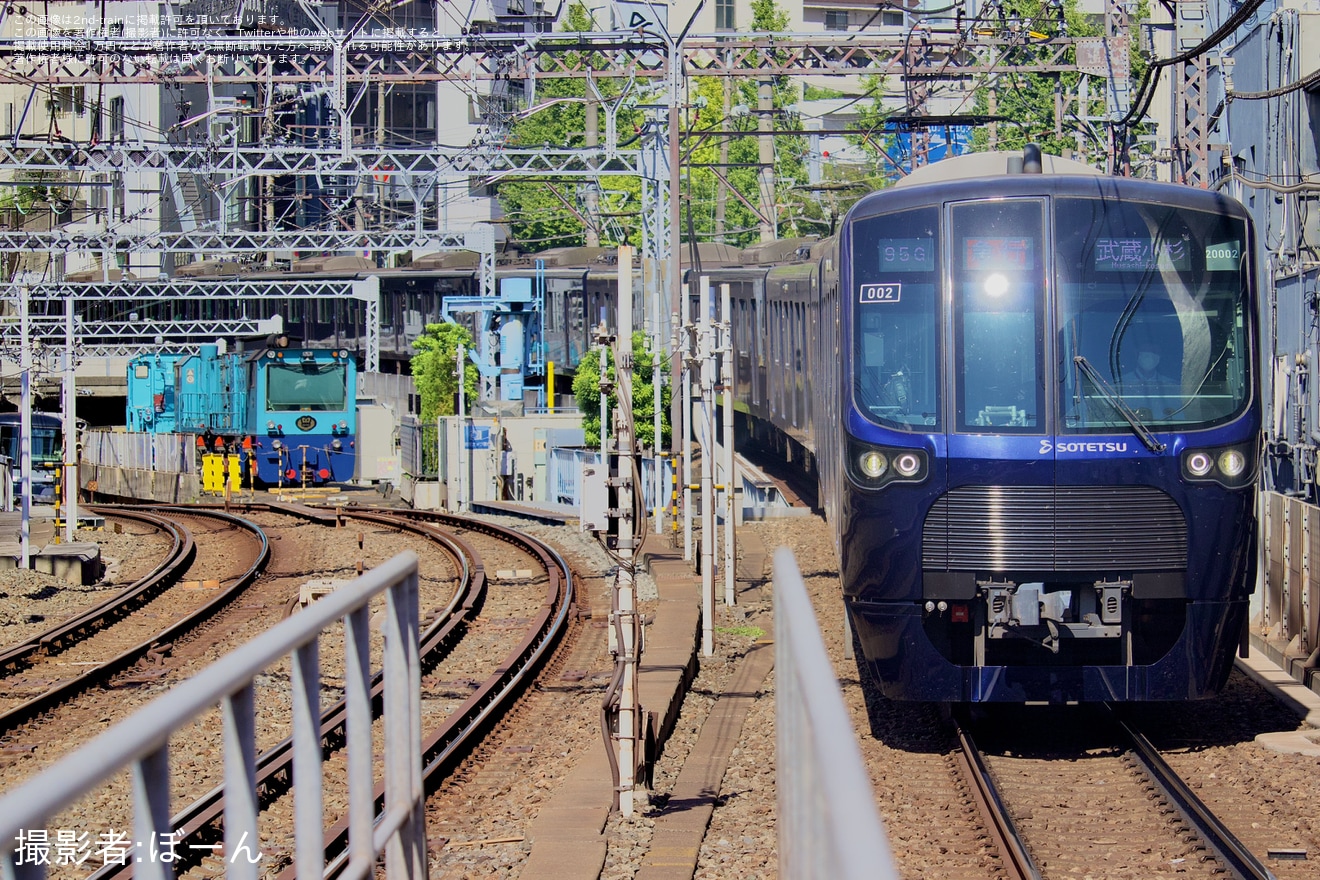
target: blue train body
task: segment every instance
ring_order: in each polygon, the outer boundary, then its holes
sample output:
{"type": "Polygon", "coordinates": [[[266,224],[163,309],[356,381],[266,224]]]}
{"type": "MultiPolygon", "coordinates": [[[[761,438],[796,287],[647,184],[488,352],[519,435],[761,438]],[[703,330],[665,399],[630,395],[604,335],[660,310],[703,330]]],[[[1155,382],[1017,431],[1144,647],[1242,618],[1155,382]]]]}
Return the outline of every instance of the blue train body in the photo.
{"type": "MultiPolygon", "coordinates": [[[[63,419],[57,415],[35,412],[31,414],[30,471],[32,503],[49,504],[56,500],[56,485],[59,472],[63,465],[63,419]]],[[[17,502],[22,493],[21,465],[21,414],[17,412],[0,413],[0,453],[8,457],[11,463],[12,485],[12,498],[17,502]]]]}
{"type": "Polygon", "coordinates": [[[349,481],[354,477],[356,436],[356,366],[349,352],[339,349],[264,346],[255,351],[223,352],[209,344],[193,355],[141,355],[129,362],[128,373],[128,429],[156,433],[176,432],[197,434],[209,448],[242,453],[246,466],[253,465],[256,482],[268,485],[349,481]]]}
{"type": "Polygon", "coordinates": [[[765,284],[771,340],[763,415],[808,443],[819,471],[822,503],[836,530],[843,592],[864,656],[887,697],[910,700],[1052,702],[1190,699],[1222,688],[1243,633],[1256,569],[1256,482],[1261,422],[1257,361],[1255,236],[1245,210],[1231,199],[1203,190],[1093,175],[1060,162],[1054,173],[1004,173],[1003,154],[931,166],[929,176],[862,199],[808,264],[769,271],[765,284]]]}

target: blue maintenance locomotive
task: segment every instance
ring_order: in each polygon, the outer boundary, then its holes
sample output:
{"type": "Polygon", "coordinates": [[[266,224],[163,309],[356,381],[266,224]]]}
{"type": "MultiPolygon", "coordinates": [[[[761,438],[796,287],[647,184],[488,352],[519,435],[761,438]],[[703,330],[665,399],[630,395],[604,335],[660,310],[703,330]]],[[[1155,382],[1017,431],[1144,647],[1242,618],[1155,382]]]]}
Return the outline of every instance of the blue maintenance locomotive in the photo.
{"type": "Polygon", "coordinates": [[[765,289],[800,306],[805,330],[796,357],[784,357],[768,384],[804,397],[826,513],[836,529],[843,594],[863,652],[887,697],[912,700],[1042,702],[1172,700],[1209,696],[1223,686],[1244,631],[1255,578],[1256,490],[1261,426],[1256,330],[1255,239],[1247,213],[1236,200],[1205,190],[1098,175],[1085,166],[1048,157],[1029,147],[1025,155],[985,154],[943,161],[855,204],[835,240],[818,245],[805,280],[801,267],[770,270],[765,289]]]}
{"type": "Polygon", "coordinates": [[[138,355],[128,365],[128,426],[131,431],[194,433],[208,449],[241,452],[246,466],[254,466],[255,481],[267,485],[348,481],[354,477],[356,428],[356,364],[348,350],[291,346],[282,337],[249,351],[224,352],[216,345],[204,345],[193,355],[138,355]]]}

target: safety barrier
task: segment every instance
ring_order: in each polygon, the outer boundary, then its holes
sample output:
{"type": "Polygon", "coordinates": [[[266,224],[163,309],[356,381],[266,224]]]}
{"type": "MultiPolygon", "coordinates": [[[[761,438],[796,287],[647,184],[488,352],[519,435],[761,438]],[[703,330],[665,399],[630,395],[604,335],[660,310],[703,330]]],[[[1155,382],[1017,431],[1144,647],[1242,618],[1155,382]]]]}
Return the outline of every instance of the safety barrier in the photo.
{"type": "Polygon", "coordinates": [[[1320,666],[1320,509],[1300,499],[1265,491],[1261,527],[1263,554],[1260,580],[1264,587],[1251,632],[1252,647],[1261,651],[1298,681],[1313,689],[1320,686],[1315,670],[1320,666]]]}
{"type": "Polygon", "coordinates": [[[898,876],[861,755],[795,557],[786,547],[775,552],[773,572],[775,614],[778,828],[781,877],[841,880],[896,880],[898,876]]]}
{"type": "Polygon", "coordinates": [[[198,472],[196,442],[196,434],[157,434],[129,433],[90,429],[83,432],[81,460],[92,465],[163,473],[194,474],[198,472]]]}
{"type": "Polygon", "coordinates": [[[379,853],[385,852],[388,876],[397,880],[427,876],[421,756],[418,572],[418,557],[409,551],[390,560],[247,643],[0,799],[0,876],[20,880],[43,878],[56,844],[44,829],[46,821],[128,766],[133,774],[134,840],[121,845],[134,859],[134,877],[158,880],[173,876],[172,859],[139,857],[172,840],[168,748],[171,735],[218,704],[223,713],[224,843],[226,877],[254,880],[259,876],[258,805],[255,781],[255,679],[287,656],[291,665],[295,864],[299,877],[321,877],[324,868],[320,718],[319,636],[338,621],[344,622],[349,834],[348,861],[340,878],[356,880],[372,875],[379,853]],[[384,815],[374,820],[369,601],[384,591],[387,603],[384,616],[384,815]],[[48,850],[33,844],[50,839],[48,850]]]}

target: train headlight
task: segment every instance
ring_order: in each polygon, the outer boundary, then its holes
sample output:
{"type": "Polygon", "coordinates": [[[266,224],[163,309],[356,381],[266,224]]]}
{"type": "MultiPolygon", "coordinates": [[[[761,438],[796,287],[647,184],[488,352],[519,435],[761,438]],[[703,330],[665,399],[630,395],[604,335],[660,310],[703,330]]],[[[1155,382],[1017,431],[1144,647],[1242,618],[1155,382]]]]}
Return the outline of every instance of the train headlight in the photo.
{"type": "Polygon", "coordinates": [[[272,448],[276,450],[280,450],[283,445],[279,439],[275,439],[272,443],[272,448]]]}
{"type": "Polygon", "coordinates": [[[1184,478],[1193,481],[1214,481],[1230,488],[1237,488],[1249,484],[1254,478],[1254,448],[1250,445],[1236,445],[1213,449],[1189,450],[1182,455],[1184,478]]]}
{"type": "Polygon", "coordinates": [[[864,489],[877,489],[895,482],[920,482],[924,480],[928,469],[924,452],[920,450],[876,446],[852,439],[849,444],[847,458],[847,469],[851,479],[864,489]]]}
{"type": "Polygon", "coordinates": [[[268,420],[266,427],[269,432],[276,432],[276,423],[272,420],[268,420]]]}
{"type": "Polygon", "coordinates": [[[346,420],[342,420],[337,424],[341,431],[347,431],[348,427],[346,420]]]}
{"type": "Polygon", "coordinates": [[[1218,458],[1218,467],[1223,474],[1230,478],[1238,478],[1246,468],[1246,459],[1240,450],[1230,449],[1221,453],[1218,458]]]}
{"type": "Polygon", "coordinates": [[[342,450],[342,441],[338,439],[334,439],[331,444],[333,449],[336,451],[342,450]]]}
{"type": "Polygon", "coordinates": [[[876,450],[869,450],[862,455],[858,463],[863,474],[872,479],[880,479],[888,470],[888,461],[884,454],[876,450]]]}

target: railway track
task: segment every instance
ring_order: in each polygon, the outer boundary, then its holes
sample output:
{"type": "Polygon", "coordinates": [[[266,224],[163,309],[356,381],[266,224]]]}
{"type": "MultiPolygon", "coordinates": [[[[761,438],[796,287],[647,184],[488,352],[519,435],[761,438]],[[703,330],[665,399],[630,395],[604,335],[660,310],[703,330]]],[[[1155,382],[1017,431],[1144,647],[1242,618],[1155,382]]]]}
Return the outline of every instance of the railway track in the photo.
{"type": "MultiPolygon", "coordinates": [[[[419,650],[424,672],[424,706],[423,759],[428,785],[435,786],[463,758],[519,695],[567,629],[573,595],[570,569],[549,546],[512,530],[473,520],[437,515],[360,510],[341,512],[348,521],[403,529],[443,546],[461,573],[460,584],[447,606],[429,615],[423,622],[419,650]],[[538,595],[523,603],[527,616],[508,617],[498,598],[493,598],[485,560],[499,544],[516,547],[518,557],[537,560],[538,572],[518,571],[517,581],[543,585],[538,595]],[[449,665],[461,647],[484,636],[517,643],[487,665],[485,678],[479,682],[460,670],[470,668],[470,659],[449,665]],[[445,685],[471,691],[455,708],[445,685]],[[427,723],[427,703],[441,705],[443,720],[427,723]]],[[[223,838],[224,790],[217,786],[174,815],[176,870],[183,871],[214,857],[204,855],[223,838]]],[[[256,765],[263,828],[287,827],[292,808],[291,741],[286,739],[258,755],[256,765]]],[[[343,700],[326,707],[321,718],[321,744],[328,761],[342,760],[346,718],[343,700]]],[[[329,823],[325,841],[326,861],[332,873],[345,866],[348,817],[329,823]]],[[[93,877],[131,877],[132,863],[104,865],[93,877]]],[[[383,687],[377,676],[372,691],[373,712],[379,712],[383,687]]],[[[340,801],[333,784],[327,786],[327,811],[340,801]]],[[[282,848],[263,845],[278,866],[282,848]]],[[[376,786],[377,811],[381,808],[382,788],[376,786]]],[[[347,774],[335,770],[326,775],[343,779],[347,774]]]]}
{"type": "Polygon", "coordinates": [[[27,722],[81,692],[106,685],[147,658],[159,657],[175,640],[204,623],[237,598],[260,574],[269,559],[270,545],[261,529],[247,520],[214,510],[189,514],[196,522],[213,522],[249,536],[250,553],[235,565],[231,558],[226,564],[233,573],[220,579],[215,590],[185,589],[186,575],[200,561],[193,530],[170,517],[156,513],[95,508],[102,514],[109,513],[152,525],[173,536],[173,545],[163,561],[151,572],[111,598],[46,631],[7,648],[0,655],[0,734],[27,722]],[[153,621],[161,619],[172,621],[163,627],[153,621]]]}
{"type": "Polygon", "coordinates": [[[1048,747],[1019,744],[1033,738],[1021,735],[1022,725],[997,723],[985,735],[997,745],[987,752],[979,749],[966,716],[954,718],[954,730],[959,746],[958,761],[1000,851],[1005,871],[1010,877],[1031,880],[1097,871],[1138,872],[1143,877],[1229,876],[1239,880],[1266,880],[1275,876],[1192,791],[1137,728],[1107,708],[1101,713],[1074,714],[1056,725],[1048,747]]]}

